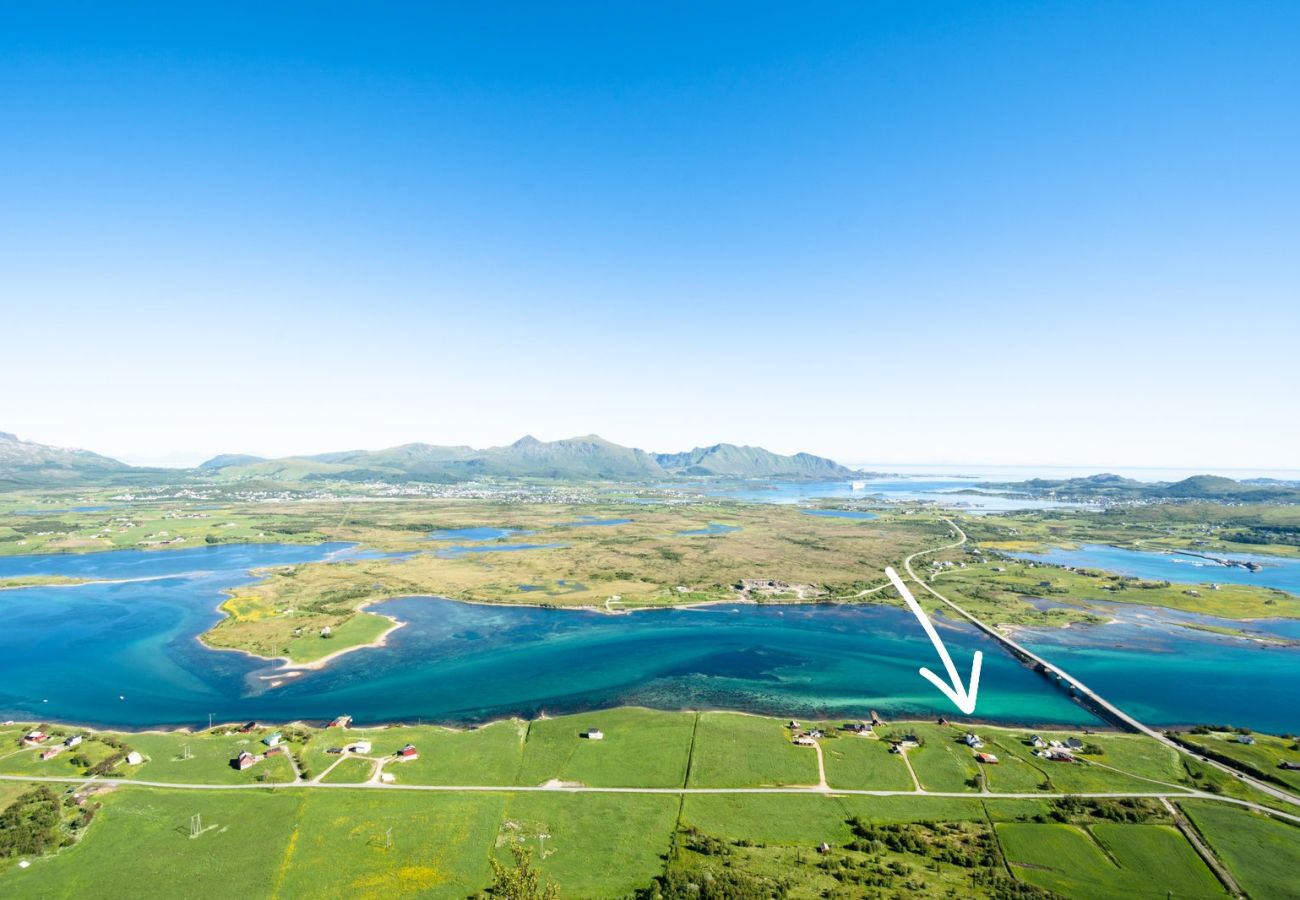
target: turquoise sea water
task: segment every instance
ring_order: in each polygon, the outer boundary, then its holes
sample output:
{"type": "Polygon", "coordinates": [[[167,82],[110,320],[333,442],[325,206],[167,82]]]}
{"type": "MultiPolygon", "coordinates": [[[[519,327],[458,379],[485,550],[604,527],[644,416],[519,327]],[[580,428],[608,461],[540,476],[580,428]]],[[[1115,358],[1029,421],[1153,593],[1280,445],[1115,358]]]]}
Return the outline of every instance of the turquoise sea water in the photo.
{"type": "Polygon", "coordinates": [[[945,507],[979,513],[1023,509],[1061,508],[1081,505],[1058,501],[994,496],[981,492],[990,481],[984,478],[949,476],[890,476],[867,480],[786,481],[775,479],[757,479],[663,484],[663,488],[754,502],[777,503],[794,503],[820,499],[840,499],[906,501],[922,501],[945,507]]]}
{"type": "Polygon", "coordinates": [[[1209,560],[1187,555],[1147,551],[1138,551],[1104,545],[1088,544],[1072,550],[1053,548],[1043,553],[1016,553],[1007,555],[1021,559],[1058,565],[1097,569],[1146,579],[1195,584],[1226,583],[1270,587],[1300,596],[1300,559],[1214,551],[1206,555],[1258,563],[1262,567],[1255,571],[1236,566],[1224,566],[1209,560]]]}
{"type": "MultiPolygon", "coordinates": [[[[892,607],[726,605],[612,616],[580,611],[463,604],[436,598],[406,598],[382,604],[382,610],[410,623],[392,634],[386,647],[359,651],[275,689],[266,687],[273,667],[243,654],[208,650],[194,638],[218,619],[222,588],[251,580],[248,568],[311,561],[348,552],[341,544],[317,546],[231,545],[177,551],[28,556],[0,559],[0,575],[55,574],[121,580],[73,587],[41,587],[0,592],[6,627],[0,630],[0,717],[50,719],[135,727],[238,719],[325,719],[347,712],[363,722],[416,719],[469,723],[511,714],[576,711],[629,702],[667,708],[721,707],[789,715],[937,714],[945,711],[943,698],[915,673],[918,664],[936,665],[932,649],[909,612],[892,607]]],[[[988,719],[1091,723],[1091,715],[967,627],[942,627],[953,653],[966,666],[976,647],[987,652],[980,714],[988,719]]]]}
{"type": "MultiPolygon", "coordinates": [[[[409,624],[391,635],[387,647],[358,651],[272,690],[273,666],[244,654],[208,650],[194,638],[220,618],[221,589],[252,580],[250,568],[356,555],[346,544],[316,546],[234,545],[156,552],[127,551],[0,558],[0,576],[46,574],[104,579],[106,583],[0,591],[5,627],[0,630],[0,718],[37,718],[134,727],[242,719],[327,719],[347,712],[363,722],[423,719],[472,723],[511,714],[561,713],[632,702],[663,708],[721,707],[781,715],[858,716],[875,709],[888,716],[952,714],[946,700],[916,673],[919,665],[937,666],[934,652],[910,612],[894,606],[776,606],[722,605],[611,616],[582,611],[478,605],[418,597],[389,601],[379,608],[409,624]]],[[[1300,730],[1300,652],[1192,631],[1163,611],[1123,606],[1120,624],[1022,633],[1025,642],[1124,708],[1155,725],[1224,722],[1281,732],[1300,730]]],[[[986,652],[978,717],[1001,722],[1096,724],[1090,714],[973,629],[941,620],[938,628],[964,672],[975,649],[986,652]]],[[[1270,634],[1297,637],[1297,622],[1269,621],[1252,626],[1270,634]]]]}

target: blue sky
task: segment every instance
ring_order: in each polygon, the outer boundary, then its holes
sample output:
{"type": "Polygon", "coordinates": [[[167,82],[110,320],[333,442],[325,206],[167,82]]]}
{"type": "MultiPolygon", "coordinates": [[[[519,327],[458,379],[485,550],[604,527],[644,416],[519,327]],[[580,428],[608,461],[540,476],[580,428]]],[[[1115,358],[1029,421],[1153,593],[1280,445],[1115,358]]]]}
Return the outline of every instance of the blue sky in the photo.
{"type": "Polygon", "coordinates": [[[1235,467],[1300,466],[1300,354],[1299,6],[1291,3],[889,3],[835,4],[422,4],[184,5],[8,4],[0,10],[0,377],[0,430],[145,461],[192,462],[222,450],[282,454],[419,441],[482,444],[593,433],[660,451],[726,440],[864,461],[1235,467]]]}

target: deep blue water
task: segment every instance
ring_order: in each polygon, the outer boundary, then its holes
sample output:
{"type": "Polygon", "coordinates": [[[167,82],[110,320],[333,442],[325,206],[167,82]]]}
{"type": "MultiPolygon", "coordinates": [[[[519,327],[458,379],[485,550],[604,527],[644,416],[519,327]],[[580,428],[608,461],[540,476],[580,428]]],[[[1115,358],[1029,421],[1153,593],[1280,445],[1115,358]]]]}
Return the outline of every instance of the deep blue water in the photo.
{"type": "Polygon", "coordinates": [[[1018,553],[1006,554],[1020,559],[1066,566],[1101,569],[1106,571],[1153,580],[1198,584],[1227,583],[1270,587],[1300,596],[1300,559],[1213,551],[1208,555],[1258,563],[1263,567],[1255,572],[1240,567],[1219,565],[1211,561],[1191,556],[1150,551],[1138,551],[1104,545],[1089,544],[1073,550],[1053,548],[1043,553],[1018,553]]]}
{"type": "MultiPolygon", "coordinates": [[[[0,717],[50,719],[125,726],[202,723],[211,712],[219,719],[325,719],[348,712],[362,722],[415,719],[466,722],[513,714],[560,713],[631,702],[666,708],[722,707],[781,715],[861,715],[873,709],[891,716],[951,713],[946,701],[915,670],[936,664],[932,649],[909,612],[895,606],[773,606],[727,605],[611,616],[580,611],[463,604],[435,598],[403,598],[380,607],[410,624],[391,634],[388,646],[343,656],[325,670],[267,689],[268,663],[242,654],[209,650],[194,639],[220,617],[221,588],[251,581],[249,568],[312,561],[355,552],[340,544],[316,546],[228,545],[173,551],[130,551],[0,558],[0,575],[54,574],[107,579],[158,579],[0,591],[0,717]]],[[[1300,652],[1206,634],[1136,609],[1119,625],[1023,632],[1025,642],[1123,707],[1156,725],[1222,721],[1273,731],[1300,731],[1300,652]]],[[[1091,716],[971,628],[940,620],[939,629],[964,671],[975,648],[986,653],[978,716],[1006,722],[1092,722],[1091,716]]],[[[1251,625],[1275,634],[1294,634],[1298,623],[1269,621],[1251,625]]]]}
{"type": "Polygon", "coordinates": [[[802,512],[808,515],[824,517],[830,517],[867,520],[878,518],[877,514],[863,511],[831,509],[806,509],[802,512]]]}

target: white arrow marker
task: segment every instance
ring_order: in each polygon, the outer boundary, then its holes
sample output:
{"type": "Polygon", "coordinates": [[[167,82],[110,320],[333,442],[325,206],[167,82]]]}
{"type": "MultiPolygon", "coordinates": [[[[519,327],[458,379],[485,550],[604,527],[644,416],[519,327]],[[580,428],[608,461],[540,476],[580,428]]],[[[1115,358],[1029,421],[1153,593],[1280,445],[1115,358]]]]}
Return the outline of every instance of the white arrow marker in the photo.
{"type": "Polygon", "coordinates": [[[936,649],[948,675],[947,682],[926,667],[919,668],[919,673],[935,685],[966,715],[972,715],[975,709],[978,684],[982,662],[982,651],[976,651],[973,658],[969,691],[965,688],[949,653],[926,614],[895,571],[887,566],[885,572],[910,609],[917,618],[936,649]]]}

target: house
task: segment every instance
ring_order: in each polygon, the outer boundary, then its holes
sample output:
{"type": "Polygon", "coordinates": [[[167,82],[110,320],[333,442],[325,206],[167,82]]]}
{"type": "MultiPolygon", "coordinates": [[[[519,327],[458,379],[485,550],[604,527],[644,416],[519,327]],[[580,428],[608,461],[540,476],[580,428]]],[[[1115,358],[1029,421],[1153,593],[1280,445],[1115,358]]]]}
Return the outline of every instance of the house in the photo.
{"type": "Polygon", "coordinates": [[[380,776],[381,783],[390,784],[395,782],[395,775],[390,772],[383,772],[380,776]]]}
{"type": "Polygon", "coordinates": [[[363,754],[367,754],[371,752],[372,748],[372,743],[368,740],[361,740],[353,743],[345,748],[349,753],[363,754]]]}
{"type": "Polygon", "coordinates": [[[793,739],[793,744],[800,746],[816,746],[816,740],[809,735],[805,734],[801,734],[793,739]]]}
{"type": "Polygon", "coordinates": [[[144,760],[142,755],[137,751],[129,751],[125,760],[128,765],[134,766],[142,764],[144,760]]]}
{"type": "Polygon", "coordinates": [[[399,761],[410,761],[418,759],[419,755],[415,746],[411,744],[407,744],[395,754],[399,761]]]}
{"type": "Polygon", "coordinates": [[[794,720],[788,721],[787,727],[792,730],[796,730],[800,728],[799,722],[794,720]]]}
{"type": "Polygon", "coordinates": [[[1069,738],[1064,743],[1064,745],[1068,750],[1077,752],[1082,750],[1085,746],[1083,741],[1078,738],[1069,738]]]}
{"type": "Polygon", "coordinates": [[[251,720],[236,730],[240,733],[249,733],[257,728],[257,723],[251,720]]]}
{"type": "Polygon", "coordinates": [[[1035,749],[1042,749],[1048,746],[1047,742],[1040,735],[1032,735],[1029,742],[1035,749]]]}
{"type": "Polygon", "coordinates": [[[872,734],[872,726],[860,722],[858,723],[847,723],[841,727],[844,730],[859,735],[872,734]]]}
{"type": "Polygon", "coordinates": [[[998,764],[999,760],[997,756],[991,753],[977,752],[974,755],[977,761],[984,764],[998,764]]]}
{"type": "Polygon", "coordinates": [[[825,737],[825,734],[823,730],[816,728],[807,731],[808,736],[814,739],[819,739],[825,737]]]}
{"type": "Polygon", "coordinates": [[[589,740],[603,740],[604,734],[599,728],[589,728],[582,736],[589,740]]]}
{"type": "Polygon", "coordinates": [[[38,745],[48,739],[48,735],[38,730],[34,730],[26,735],[23,739],[24,743],[30,746],[38,745]]]}
{"type": "Polygon", "coordinates": [[[269,748],[264,755],[267,757],[278,754],[282,754],[286,752],[286,745],[280,744],[269,748]]]}
{"type": "Polygon", "coordinates": [[[1071,762],[1076,762],[1075,757],[1067,750],[1060,748],[1050,748],[1044,754],[1045,758],[1052,761],[1071,762]]]}
{"type": "Polygon", "coordinates": [[[323,638],[330,638],[332,635],[332,631],[331,627],[327,625],[323,627],[320,631],[320,636],[323,638]]]}
{"type": "Polygon", "coordinates": [[[260,761],[262,757],[249,753],[246,751],[241,751],[234,761],[234,767],[241,771],[250,768],[260,761]]]}
{"type": "Polygon", "coordinates": [[[1254,745],[1256,742],[1254,737],[1249,735],[1237,735],[1236,740],[1239,744],[1250,745],[1254,745]]]}
{"type": "Polygon", "coordinates": [[[983,741],[979,736],[973,733],[967,733],[963,739],[966,744],[973,749],[977,750],[983,748],[983,741]]]}
{"type": "Polygon", "coordinates": [[[277,731],[262,739],[262,743],[266,744],[269,747],[274,747],[282,743],[284,739],[283,738],[282,733],[277,731]]]}
{"type": "Polygon", "coordinates": [[[53,758],[60,754],[65,748],[61,745],[55,745],[41,752],[40,757],[41,760],[45,761],[53,758]]]}
{"type": "Polygon", "coordinates": [[[64,742],[64,746],[70,748],[76,747],[82,743],[83,739],[80,735],[74,735],[67,738],[64,742]]]}

